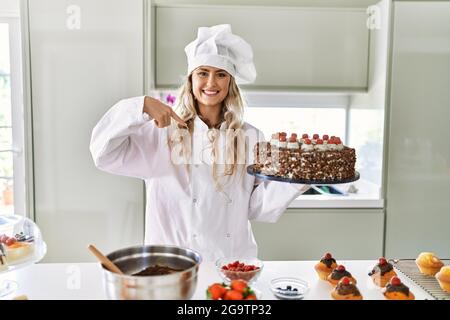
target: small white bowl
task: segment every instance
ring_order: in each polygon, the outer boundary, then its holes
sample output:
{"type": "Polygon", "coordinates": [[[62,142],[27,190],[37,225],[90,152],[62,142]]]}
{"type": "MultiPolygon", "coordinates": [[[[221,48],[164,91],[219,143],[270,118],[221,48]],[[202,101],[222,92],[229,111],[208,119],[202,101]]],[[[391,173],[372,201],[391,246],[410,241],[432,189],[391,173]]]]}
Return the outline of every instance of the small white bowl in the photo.
{"type": "Polygon", "coordinates": [[[283,278],[278,278],[271,280],[270,284],[270,288],[272,292],[278,299],[285,300],[298,300],[303,299],[309,290],[309,286],[307,282],[303,280],[298,278],[286,277],[281,277],[283,278]]]}

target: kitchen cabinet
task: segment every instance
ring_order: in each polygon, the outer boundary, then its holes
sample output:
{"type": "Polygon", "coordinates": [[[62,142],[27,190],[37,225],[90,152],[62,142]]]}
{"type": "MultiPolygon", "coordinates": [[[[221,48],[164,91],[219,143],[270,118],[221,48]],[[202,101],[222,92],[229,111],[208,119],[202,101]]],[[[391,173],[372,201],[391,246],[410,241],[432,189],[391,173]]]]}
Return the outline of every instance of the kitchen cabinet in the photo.
{"type": "Polygon", "coordinates": [[[448,122],[450,111],[448,104],[450,100],[450,45],[450,2],[413,1],[409,2],[395,1],[394,5],[390,98],[388,125],[389,130],[386,184],[386,213],[387,217],[386,230],[386,256],[401,258],[416,257],[421,251],[432,251],[442,258],[450,258],[450,150],[446,141],[450,135],[450,129],[448,122]]]}
{"type": "Polygon", "coordinates": [[[25,44],[23,48],[29,48],[32,91],[31,109],[33,122],[34,180],[35,220],[41,229],[48,246],[48,252],[44,261],[52,262],[93,261],[86,247],[88,243],[93,243],[106,252],[120,247],[143,242],[144,219],[144,186],[140,180],[116,176],[102,172],[95,167],[89,151],[90,136],[93,128],[102,115],[115,103],[123,98],[143,94],[143,2],[139,0],[105,0],[87,1],[34,0],[25,2],[29,23],[29,44],[25,44]]]}
{"type": "Polygon", "coordinates": [[[369,43],[369,31],[366,25],[367,16],[366,7],[342,8],[334,8],[254,6],[168,5],[161,4],[154,7],[155,19],[154,23],[155,41],[155,60],[156,70],[154,76],[157,88],[179,86],[186,71],[186,57],[183,48],[196,37],[198,27],[226,23],[231,24],[233,32],[241,36],[252,45],[254,52],[254,59],[258,75],[255,84],[243,86],[249,88],[272,90],[280,89],[367,90],[369,43]]]}
{"type": "Polygon", "coordinates": [[[374,259],[383,255],[383,236],[384,214],[383,209],[358,209],[288,209],[275,224],[252,222],[253,229],[258,246],[259,258],[265,260],[317,260],[326,252],[330,252],[338,259],[374,259]]]}

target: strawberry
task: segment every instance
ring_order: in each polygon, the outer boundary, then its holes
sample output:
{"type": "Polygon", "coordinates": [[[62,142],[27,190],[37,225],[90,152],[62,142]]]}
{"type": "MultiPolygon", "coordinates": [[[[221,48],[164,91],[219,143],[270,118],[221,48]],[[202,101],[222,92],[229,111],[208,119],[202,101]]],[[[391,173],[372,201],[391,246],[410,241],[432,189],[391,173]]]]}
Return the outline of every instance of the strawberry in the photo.
{"type": "Polygon", "coordinates": [[[379,265],[383,265],[387,263],[386,259],[384,257],[380,257],[382,258],[379,258],[379,265]]]}
{"type": "Polygon", "coordinates": [[[343,277],[343,278],[340,282],[344,285],[349,285],[350,283],[350,279],[347,277],[343,277]]]}
{"type": "Polygon", "coordinates": [[[228,290],[224,295],[223,299],[226,300],[242,300],[243,298],[243,294],[241,292],[234,290],[228,290]]]}
{"type": "Polygon", "coordinates": [[[297,141],[297,138],[293,136],[292,135],[289,139],[289,142],[293,143],[297,141]]]}
{"type": "Polygon", "coordinates": [[[316,144],[318,144],[322,145],[323,144],[323,140],[321,139],[317,139],[316,142],[316,144]]]}
{"type": "Polygon", "coordinates": [[[18,241],[14,238],[8,238],[5,243],[7,246],[10,246],[17,242],[18,241]]]}
{"type": "Polygon", "coordinates": [[[296,139],[297,138],[297,134],[296,133],[292,133],[291,135],[291,139],[292,137],[296,139]]]}
{"type": "Polygon", "coordinates": [[[307,138],[305,138],[304,141],[305,144],[311,144],[311,140],[307,138]]]}
{"type": "Polygon", "coordinates": [[[232,289],[239,292],[244,293],[247,288],[248,288],[247,283],[246,281],[242,280],[233,280],[230,285],[231,289],[232,289]]]}
{"type": "Polygon", "coordinates": [[[327,260],[332,258],[332,257],[331,253],[326,253],[324,256],[325,260],[326,258],[327,260]]]}
{"type": "Polygon", "coordinates": [[[213,300],[217,300],[223,297],[227,290],[225,287],[218,283],[214,283],[213,285],[209,286],[207,292],[207,296],[213,300]]]}
{"type": "Polygon", "coordinates": [[[244,299],[247,300],[257,300],[257,298],[255,294],[250,294],[244,299]]]}
{"type": "Polygon", "coordinates": [[[279,137],[279,141],[284,142],[287,140],[286,135],[280,135],[279,137]]]}
{"type": "Polygon", "coordinates": [[[281,131],[280,136],[285,136],[286,138],[287,134],[286,132],[282,132],[281,131]]]}
{"type": "Polygon", "coordinates": [[[346,266],[340,265],[336,268],[338,272],[342,272],[346,270],[345,267],[346,266]]]}
{"type": "Polygon", "coordinates": [[[319,137],[319,135],[317,134],[313,134],[313,139],[318,139],[319,137]]]}
{"type": "Polygon", "coordinates": [[[401,284],[401,280],[397,277],[392,277],[390,281],[391,285],[397,286],[401,284]]]}
{"type": "Polygon", "coordinates": [[[329,140],[329,136],[325,134],[324,136],[323,134],[323,140],[329,140]]]}
{"type": "Polygon", "coordinates": [[[306,134],[306,133],[302,135],[302,138],[305,139],[309,137],[308,134],[306,134]]]}

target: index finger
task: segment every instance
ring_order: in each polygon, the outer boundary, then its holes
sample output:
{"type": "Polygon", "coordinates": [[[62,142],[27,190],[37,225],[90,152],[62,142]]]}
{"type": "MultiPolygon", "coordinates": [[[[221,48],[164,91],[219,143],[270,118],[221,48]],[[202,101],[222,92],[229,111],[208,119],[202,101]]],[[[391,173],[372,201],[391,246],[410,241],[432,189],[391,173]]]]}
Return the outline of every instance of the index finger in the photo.
{"type": "Polygon", "coordinates": [[[178,123],[187,128],[188,127],[186,123],[172,110],[171,113],[171,117],[178,122],[178,123]]]}

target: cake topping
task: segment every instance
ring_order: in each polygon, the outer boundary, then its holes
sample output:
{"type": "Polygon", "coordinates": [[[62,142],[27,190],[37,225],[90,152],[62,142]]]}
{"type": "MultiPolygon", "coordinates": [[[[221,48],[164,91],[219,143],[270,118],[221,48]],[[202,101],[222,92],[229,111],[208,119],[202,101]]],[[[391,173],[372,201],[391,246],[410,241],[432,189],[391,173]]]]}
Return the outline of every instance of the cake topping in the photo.
{"type": "Polygon", "coordinates": [[[330,253],[326,253],[322,258],[320,261],[321,262],[325,264],[328,268],[332,268],[331,267],[333,263],[336,263],[336,260],[334,259],[330,253]]]}
{"type": "Polygon", "coordinates": [[[329,136],[325,134],[324,136],[323,134],[323,140],[329,140],[329,136]]]}
{"type": "Polygon", "coordinates": [[[401,280],[397,277],[392,277],[390,281],[391,284],[395,286],[397,286],[401,284],[401,280]]]}
{"type": "Polygon", "coordinates": [[[342,284],[345,285],[349,285],[350,283],[350,281],[348,277],[344,277],[341,281],[342,284]]]}
{"type": "Polygon", "coordinates": [[[281,136],[285,136],[286,138],[287,134],[286,132],[280,132],[279,136],[280,135],[281,136]]]}
{"type": "Polygon", "coordinates": [[[409,296],[409,288],[401,282],[401,280],[397,277],[392,277],[389,284],[387,284],[384,290],[386,292],[401,292],[407,296],[409,296]]]}
{"type": "Polygon", "coordinates": [[[310,139],[309,138],[305,138],[304,141],[305,144],[311,144],[312,143],[310,139]]]}
{"type": "Polygon", "coordinates": [[[289,138],[289,142],[293,143],[296,142],[297,142],[297,141],[296,137],[292,136],[289,138]]]}
{"type": "Polygon", "coordinates": [[[330,276],[332,280],[338,280],[346,276],[351,277],[351,274],[347,271],[343,265],[339,265],[338,267],[333,270],[330,276]]]}
{"type": "Polygon", "coordinates": [[[291,138],[293,138],[297,139],[297,134],[296,133],[292,133],[291,136],[291,138]]]}
{"type": "Polygon", "coordinates": [[[306,134],[302,134],[302,139],[305,139],[309,137],[308,134],[304,133],[306,134]]]}
{"type": "Polygon", "coordinates": [[[378,263],[368,275],[371,276],[377,273],[380,273],[382,276],[387,273],[394,269],[393,268],[392,264],[388,263],[388,262],[384,257],[380,257],[378,263]]]}
{"type": "Polygon", "coordinates": [[[316,142],[316,144],[323,144],[323,140],[321,139],[317,139],[316,142]]]}
{"type": "Polygon", "coordinates": [[[320,136],[317,134],[313,134],[313,139],[319,139],[320,136]]]}
{"type": "Polygon", "coordinates": [[[355,285],[351,282],[350,278],[346,277],[343,277],[340,281],[336,287],[336,290],[339,295],[347,295],[351,294],[355,296],[359,296],[361,295],[359,291],[355,285]]]}
{"type": "Polygon", "coordinates": [[[286,142],[287,140],[286,139],[286,135],[280,135],[279,137],[279,141],[282,142],[286,142]]]}

